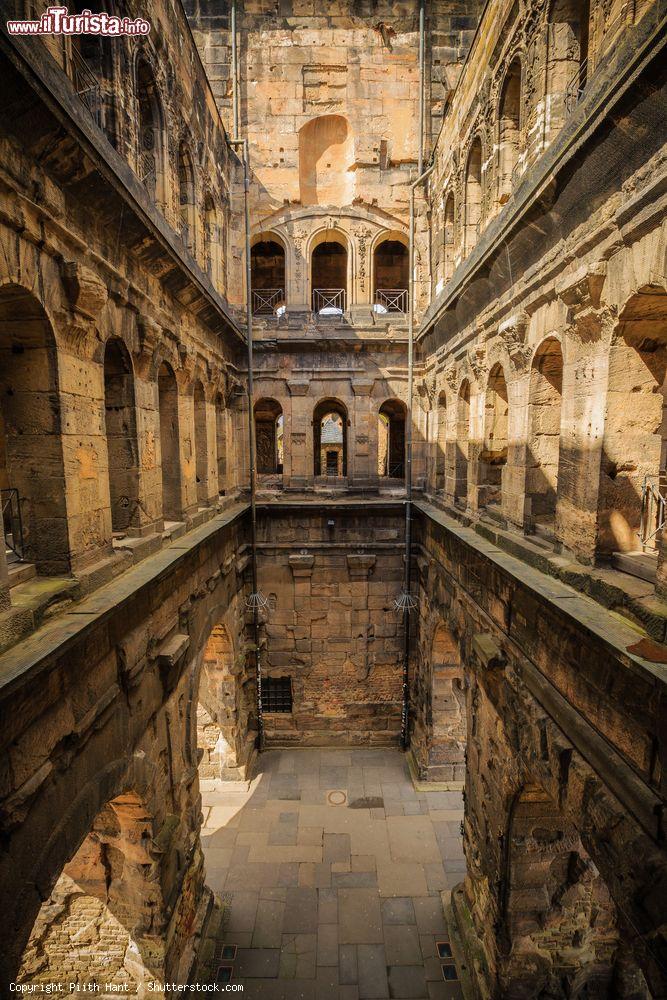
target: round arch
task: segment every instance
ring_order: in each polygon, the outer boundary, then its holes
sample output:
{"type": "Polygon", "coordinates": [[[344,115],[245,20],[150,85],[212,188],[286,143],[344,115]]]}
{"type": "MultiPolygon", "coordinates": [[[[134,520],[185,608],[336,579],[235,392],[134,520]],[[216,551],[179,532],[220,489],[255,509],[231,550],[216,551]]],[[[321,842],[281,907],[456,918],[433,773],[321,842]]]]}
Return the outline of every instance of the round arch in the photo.
{"type": "Polygon", "coordinates": [[[377,471],[380,478],[404,479],[406,466],[406,430],[407,406],[401,399],[391,398],[381,404],[378,410],[378,466],[377,471]]]}
{"type": "Polygon", "coordinates": [[[314,476],[346,477],[348,473],[347,431],[349,423],[348,410],[343,402],[333,397],[327,397],[318,402],[313,410],[314,476]]]}
{"type": "Polygon", "coordinates": [[[380,307],[378,311],[397,312],[407,312],[409,289],[409,240],[404,233],[395,230],[381,232],[374,239],[371,246],[371,290],[374,308],[380,307]]]}
{"type": "Polygon", "coordinates": [[[339,229],[330,228],[320,230],[313,234],[308,244],[307,254],[309,282],[309,299],[313,312],[321,314],[323,309],[331,310],[332,315],[343,313],[351,303],[353,284],[353,258],[351,242],[349,236],[339,229]]]}

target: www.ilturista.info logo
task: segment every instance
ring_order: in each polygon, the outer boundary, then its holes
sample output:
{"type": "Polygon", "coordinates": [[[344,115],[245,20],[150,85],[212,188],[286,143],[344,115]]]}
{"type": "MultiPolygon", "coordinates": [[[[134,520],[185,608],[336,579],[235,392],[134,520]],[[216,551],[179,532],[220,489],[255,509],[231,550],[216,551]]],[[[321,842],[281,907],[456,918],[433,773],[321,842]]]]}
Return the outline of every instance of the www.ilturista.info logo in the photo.
{"type": "Polygon", "coordinates": [[[84,34],[117,36],[126,35],[149,35],[151,24],[143,18],[132,19],[102,12],[93,14],[88,8],[77,14],[70,14],[67,7],[61,6],[47,7],[38,20],[11,20],[7,22],[7,29],[10,34],[19,35],[80,35],[84,34]]]}

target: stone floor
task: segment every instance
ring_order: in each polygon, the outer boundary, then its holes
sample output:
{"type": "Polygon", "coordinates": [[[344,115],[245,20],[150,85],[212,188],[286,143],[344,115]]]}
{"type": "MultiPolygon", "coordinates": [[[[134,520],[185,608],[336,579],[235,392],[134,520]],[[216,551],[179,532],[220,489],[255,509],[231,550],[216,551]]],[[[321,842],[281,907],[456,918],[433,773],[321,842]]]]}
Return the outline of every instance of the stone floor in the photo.
{"type": "Polygon", "coordinates": [[[259,773],[251,785],[230,783],[203,792],[205,826],[202,832],[209,886],[225,901],[224,919],[215,949],[216,961],[233,966],[233,981],[244,985],[244,993],[252,1000],[261,997],[311,1000],[397,997],[409,1000],[462,996],[458,982],[446,982],[435,945],[448,941],[440,894],[462,880],[464,868],[460,831],[463,809],[461,792],[415,792],[404,755],[397,750],[303,750],[268,751],[260,757],[259,773]],[[237,945],[236,958],[225,963],[221,947],[237,945]]]}

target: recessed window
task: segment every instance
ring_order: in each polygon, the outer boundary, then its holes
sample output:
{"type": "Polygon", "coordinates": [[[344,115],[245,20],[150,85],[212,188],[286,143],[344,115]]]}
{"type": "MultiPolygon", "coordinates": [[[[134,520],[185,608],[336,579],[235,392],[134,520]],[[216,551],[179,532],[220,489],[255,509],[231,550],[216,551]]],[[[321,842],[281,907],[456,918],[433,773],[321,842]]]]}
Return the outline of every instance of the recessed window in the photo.
{"type": "Polygon", "coordinates": [[[280,678],[263,678],[261,682],[261,689],[262,707],[265,712],[272,713],[292,713],[292,698],[291,679],[288,677],[280,678]]]}

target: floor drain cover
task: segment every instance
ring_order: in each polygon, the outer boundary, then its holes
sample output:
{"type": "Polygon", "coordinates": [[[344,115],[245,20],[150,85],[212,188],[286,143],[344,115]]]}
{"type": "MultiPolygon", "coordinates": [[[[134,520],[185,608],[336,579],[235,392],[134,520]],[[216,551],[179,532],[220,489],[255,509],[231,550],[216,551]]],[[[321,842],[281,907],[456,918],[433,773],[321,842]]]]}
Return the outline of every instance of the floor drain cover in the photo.
{"type": "Polygon", "coordinates": [[[334,806],[339,806],[347,804],[347,792],[344,790],[338,789],[336,790],[331,790],[326,793],[326,798],[327,804],[334,806]]]}

